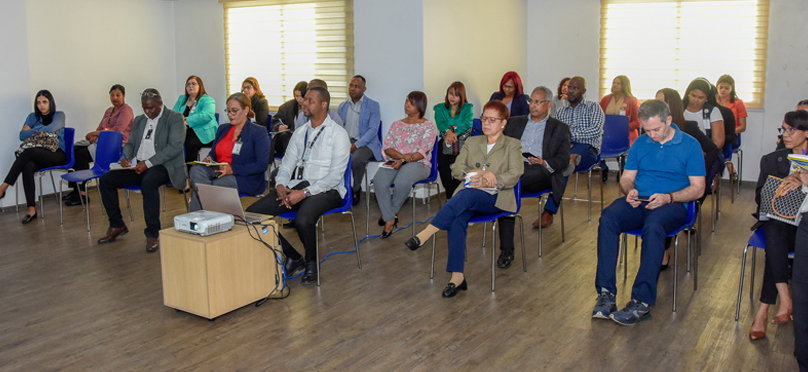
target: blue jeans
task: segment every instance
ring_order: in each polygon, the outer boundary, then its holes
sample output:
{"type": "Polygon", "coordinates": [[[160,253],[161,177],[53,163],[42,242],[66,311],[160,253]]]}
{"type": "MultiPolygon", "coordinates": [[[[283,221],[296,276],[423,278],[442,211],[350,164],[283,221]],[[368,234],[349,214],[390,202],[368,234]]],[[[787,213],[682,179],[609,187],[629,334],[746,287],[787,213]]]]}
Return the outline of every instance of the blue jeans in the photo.
{"type": "Polygon", "coordinates": [[[666,235],[679,228],[686,222],[687,210],[683,203],[667,204],[652,210],[647,210],[645,201],[635,209],[623,197],[614,201],[610,206],[603,210],[599,223],[597,248],[598,260],[595,285],[598,293],[604,288],[613,294],[617,294],[616,280],[616,267],[618,258],[621,233],[641,229],[642,233],[641,258],[639,269],[632,288],[632,298],[651,305],[655,304],[659,272],[664,253],[666,235]]]}
{"type": "Polygon", "coordinates": [[[435,227],[448,232],[448,255],[447,272],[464,272],[464,266],[466,242],[468,223],[472,217],[480,215],[491,215],[504,212],[495,206],[497,195],[492,195],[478,189],[462,189],[444,204],[431,223],[435,227]]]}
{"type": "MultiPolygon", "coordinates": [[[[573,141],[571,151],[570,149],[571,154],[576,154],[581,156],[581,161],[574,171],[577,172],[588,169],[597,162],[598,154],[597,150],[593,147],[587,144],[576,143],[573,141]]],[[[548,198],[547,202],[544,209],[555,215],[560,207],[554,202],[553,198],[548,198]]],[[[568,176],[564,179],[565,187],[568,181],[568,176]]]]}

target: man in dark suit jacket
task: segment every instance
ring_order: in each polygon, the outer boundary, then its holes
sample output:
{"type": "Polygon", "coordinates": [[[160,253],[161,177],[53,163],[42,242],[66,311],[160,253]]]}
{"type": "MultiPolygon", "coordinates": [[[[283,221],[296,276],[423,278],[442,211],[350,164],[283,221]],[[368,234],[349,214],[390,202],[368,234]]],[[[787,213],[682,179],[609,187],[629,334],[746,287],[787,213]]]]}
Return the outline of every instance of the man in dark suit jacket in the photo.
{"type": "MultiPolygon", "coordinates": [[[[557,207],[561,201],[565,187],[564,177],[562,171],[570,165],[570,131],[568,125],[554,118],[549,117],[549,113],[552,103],[552,90],[543,86],[534,89],[528,101],[530,114],[526,116],[518,116],[510,118],[502,134],[521,140],[523,154],[531,154],[524,158],[526,163],[522,177],[522,193],[533,193],[552,188],[552,197],[556,203],[547,203],[540,219],[532,224],[536,227],[545,227],[552,223],[553,216],[557,211],[557,207]]],[[[498,260],[498,268],[508,268],[513,260],[514,240],[514,218],[502,217],[500,221],[500,237],[502,252],[498,260]]]]}
{"type": "Polygon", "coordinates": [[[100,190],[103,203],[108,215],[110,225],[105,236],[98,240],[99,244],[112,242],[118,237],[129,232],[123,220],[119,206],[118,189],[130,186],[140,186],[143,198],[143,205],[146,228],[144,232],[147,238],[146,251],[151,253],[159,250],[160,210],[160,201],[159,188],[170,180],[173,185],[184,186],[186,181],[186,170],[183,151],[186,131],[182,115],[164,106],[159,91],[150,87],[141,94],[141,101],[144,114],[134,118],[131,135],[123,148],[123,156],[120,160],[120,166],[129,169],[110,171],[100,177],[100,190]]]}

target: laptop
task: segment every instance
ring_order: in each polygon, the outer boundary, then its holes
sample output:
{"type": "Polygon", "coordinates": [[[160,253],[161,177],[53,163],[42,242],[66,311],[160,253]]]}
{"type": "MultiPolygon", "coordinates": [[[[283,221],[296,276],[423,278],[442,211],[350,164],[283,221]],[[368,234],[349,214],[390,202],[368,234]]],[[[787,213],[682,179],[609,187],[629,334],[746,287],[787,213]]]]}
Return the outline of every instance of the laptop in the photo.
{"type": "Polygon", "coordinates": [[[202,184],[196,184],[196,190],[203,210],[231,214],[236,218],[237,222],[242,222],[246,221],[247,224],[259,224],[272,218],[274,216],[248,212],[244,211],[237,189],[233,188],[202,184]],[[240,217],[243,221],[238,221],[240,217]]]}

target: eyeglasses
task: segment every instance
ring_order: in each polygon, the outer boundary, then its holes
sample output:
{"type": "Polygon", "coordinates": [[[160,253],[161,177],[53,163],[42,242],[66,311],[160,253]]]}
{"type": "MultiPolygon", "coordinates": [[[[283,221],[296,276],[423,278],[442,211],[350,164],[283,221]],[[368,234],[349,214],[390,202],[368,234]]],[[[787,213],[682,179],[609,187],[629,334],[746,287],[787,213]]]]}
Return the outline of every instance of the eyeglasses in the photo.
{"type": "Polygon", "coordinates": [[[223,111],[228,115],[235,115],[242,110],[240,109],[224,109],[223,111]]]}
{"type": "Polygon", "coordinates": [[[247,85],[249,86],[244,86],[241,91],[243,92],[247,90],[251,90],[255,87],[247,85]]]}
{"type": "Polygon", "coordinates": [[[530,104],[534,103],[539,104],[552,102],[549,100],[535,100],[529,99],[526,101],[530,104]]]}
{"type": "Polygon", "coordinates": [[[149,91],[145,91],[141,93],[141,98],[161,98],[160,94],[157,92],[149,91]]]}
{"type": "Polygon", "coordinates": [[[199,84],[195,81],[190,81],[185,84],[186,88],[188,86],[196,86],[199,84]]]}
{"type": "Polygon", "coordinates": [[[778,128],[778,133],[782,135],[783,134],[788,134],[789,136],[792,135],[795,130],[799,130],[796,128],[787,128],[782,127],[778,128]]]}
{"type": "Polygon", "coordinates": [[[504,119],[493,117],[489,117],[481,116],[480,119],[482,123],[495,123],[499,120],[504,120],[504,119]]]}

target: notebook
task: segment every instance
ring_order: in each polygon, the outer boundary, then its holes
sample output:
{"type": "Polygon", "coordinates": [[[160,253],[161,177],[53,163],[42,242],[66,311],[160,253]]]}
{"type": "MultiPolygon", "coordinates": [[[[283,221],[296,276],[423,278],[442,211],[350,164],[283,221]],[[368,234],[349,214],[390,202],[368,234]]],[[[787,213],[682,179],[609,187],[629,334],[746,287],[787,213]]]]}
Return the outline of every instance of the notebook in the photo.
{"type": "Polygon", "coordinates": [[[258,224],[272,218],[274,216],[248,212],[244,211],[237,189],[233,188],[201,184],[195,185],[197,194],[199,198],[201,206],[205,210],[231,214],[239,221],[239,217],[248,224],[258,224]]]}

